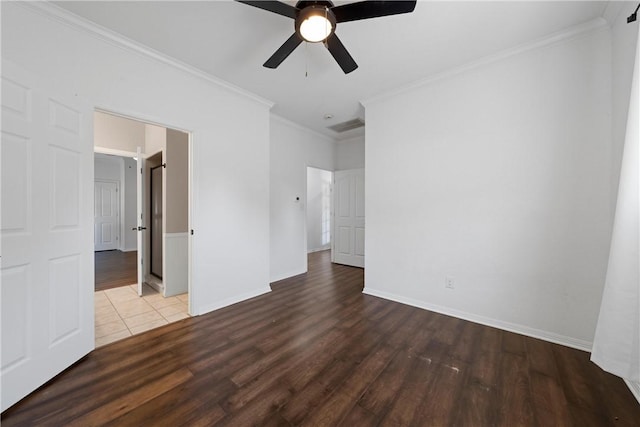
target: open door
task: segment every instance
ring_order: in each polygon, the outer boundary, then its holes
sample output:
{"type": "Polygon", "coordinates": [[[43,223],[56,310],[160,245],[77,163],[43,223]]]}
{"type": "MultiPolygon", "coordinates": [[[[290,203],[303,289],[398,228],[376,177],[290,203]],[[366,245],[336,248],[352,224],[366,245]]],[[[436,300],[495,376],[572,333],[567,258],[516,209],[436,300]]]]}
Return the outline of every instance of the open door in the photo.
{"type": "Polygon", "coordinates": [[[94,348],[94,301],[93,204],[94,200],[92,108],[78,96],[59,95],[56,87],[8,61],[2,61],[1,196],[2,200],[1,231],[1,345],[1,411],[5,410],[85,355],[94,348]]]}
{"type": "Polygon", "coordinates": [[[137,147],[137,168],[138,172],[137,177],[137,221],[138,227],[133,230],[137,230],[137,254],[138,258],[137,269],[137,285],[138,295],[142,297],[144,279],[145,275],[143,262],[144,258],[144,249],[145,245],[144,236],[144,232],[146,229],[143,215],[145,204],[145,181],[144,177],[145,159],[144,159],[141,147],[137,147]]]}
{"type": "Polygon", "coordinates": [[[332,262],[364,268],[365,218],[365,204],[364,169],[338,171],[334,172],[334,229],[332,247],[332,262]]]}

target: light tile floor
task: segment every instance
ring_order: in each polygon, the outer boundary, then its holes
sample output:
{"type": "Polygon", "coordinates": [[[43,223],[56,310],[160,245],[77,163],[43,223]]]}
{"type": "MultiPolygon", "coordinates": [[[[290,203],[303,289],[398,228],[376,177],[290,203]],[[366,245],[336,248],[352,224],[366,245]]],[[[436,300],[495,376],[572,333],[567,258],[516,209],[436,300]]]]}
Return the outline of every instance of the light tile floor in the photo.
{"type": "Polygon", "coordinates": [[[142,298],[137,295],[137,285],[132,285],[95,292],[95,344],[96,348],[121,339],[130,336],[189,317],[188,310],[188,294],[183,294],[172,297],[165,298],[154,289],[144,284],[142,298]]]}

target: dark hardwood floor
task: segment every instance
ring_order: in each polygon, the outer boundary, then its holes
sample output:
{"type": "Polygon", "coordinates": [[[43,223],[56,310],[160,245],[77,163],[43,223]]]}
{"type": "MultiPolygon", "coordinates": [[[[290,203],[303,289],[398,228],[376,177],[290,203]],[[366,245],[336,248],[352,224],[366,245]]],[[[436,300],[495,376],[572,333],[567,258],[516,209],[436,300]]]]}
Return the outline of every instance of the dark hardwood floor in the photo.
{"type": "Polygon", "coordinates": [[[640,406],[621,379],[606,373],[590,362],[588,353],[361,294],[364,270],[330,264],[327,251],[310,255],[309,273],[272,284],[273,292],[202,316],[187,319],[99,348],[2,415],[2,426],[24,425],[81,426],[101,425],[124,426],[299,425],[338,426],[639,426],[640,406]]]}
{"type": "Polygon", "coordinates": [[[111,251],[101,251],[95,252],[95,291],[99,291],[133,284],[137,282],[137,251],[123,252],[116,249],[111,251]]]}

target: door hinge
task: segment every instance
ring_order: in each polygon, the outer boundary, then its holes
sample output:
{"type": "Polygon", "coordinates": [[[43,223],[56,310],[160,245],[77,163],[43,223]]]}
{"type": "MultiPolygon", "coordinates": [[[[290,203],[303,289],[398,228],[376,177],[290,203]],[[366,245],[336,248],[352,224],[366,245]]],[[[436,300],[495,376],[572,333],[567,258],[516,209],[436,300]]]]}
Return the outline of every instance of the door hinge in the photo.
{"type": "Polygon", "coordinates": [[[191,236],[192,235],[194,235],[194,231],[192,228],[190,231],[191,236]]]}
{"type": "Polygon", "coordinates": [[[164,163],[163,163],[160,165],[164,168],[166,168],[166,162],[164,163]]]}

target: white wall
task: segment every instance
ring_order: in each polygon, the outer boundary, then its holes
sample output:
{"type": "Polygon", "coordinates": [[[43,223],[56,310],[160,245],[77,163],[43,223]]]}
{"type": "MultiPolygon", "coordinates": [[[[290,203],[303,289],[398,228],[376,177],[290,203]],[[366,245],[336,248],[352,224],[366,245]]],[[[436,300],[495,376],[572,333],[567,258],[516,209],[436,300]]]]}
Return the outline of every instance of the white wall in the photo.
{"type": "Polygon", "coordinates": [[[306,176],[307,166],[330,170],[334,170],[335,144],[333,140],[285,120],[272,114],[270,133],[270,251],[271,255],[270,270],[271,282],[307,272],[306,221],[305,207],[306,197],[306,176]]]}
{"type": "Polygon", "coordinates": [[[322,240],[323,206],[323,195],[326,187],[331,186],[332,176],[332,172],[326,170],[309,167],[307,170],[307,193],[306,198],[307,204],[306,208],[307,216],[306,222],[307,236],[307,253],[330,248],[330,242],[323,244],[322,240]]]}
{"type": "Polygon", "coordinates": [[[638,30],[638,22],[631,24],[627,24],[626,19],[634,10],[638,3],[632,2],[621,2],[621,9],[612,25],[612,70],[614,78],[612,80],[612,123],[613,141],[612,160],[613,164],[612,185],[612,208],[615,210],[615,206],[624,141],[626,130],[627,116],[633,71],[633,67],[638,30]]]}
{"type": "Polygon", "coordinates": [[[58,12],[67,25],[33,10],[54,7],[48,4],[2,3],[2,57],[42,77],[69,96],[78,96],[98,108],[192,132],[193,144],[193,218],[195,234],[192,240],[192,276],[191,309],[194,314],[200,314],[267,291],[269,280],[269,104],[256,97],[228,87],[196,72],[188,73],[164,60],[142,55],[132,48],[109,41],[79,28],[65,13],[58,12]]]}
{"type": "MultiPolygon", "coordinates": [[[[615,207],[618,186],[618,182],[627,124],[627,118],[629,103],[629,95],[631,91],[631,86],[639,23],[627,24],[626,19],[634,10],[637,4],[633,2],[624,2],[618,15],[612,25],[612,73],[614,77],[612,84],[612,133],[613,137],[612,154],[613,169],[612,180],[612,203],[615,207]]],[[[637,400],[640,402],[640,383],[627,382],[637,400]]]]}
{"type": "Polygon", "coordinates": [[[365,168],[365,136],[364,135],[336,142],[336,170],[344,170],[365,168]]]}
{"type": "Polygon", "coordinates": [[[94,178],[97,180],[103,180],[116,181],[120,182],[121,178],[122,166],[123,161],[121,157],[96,153],[94,156],[94,178]]]}
{"type": "Polygon", "coordinates": [[[605,274],[611,228],[611,42],[609,30],[603,26],[574,38],[531,49],[454,72],[405,91],[366,102],[366,200],[367,222],[365,292],[587,349],[593,338],[605,274]],[[445,275],[455,278],[455,290],[445,289],[445,275]]]}

